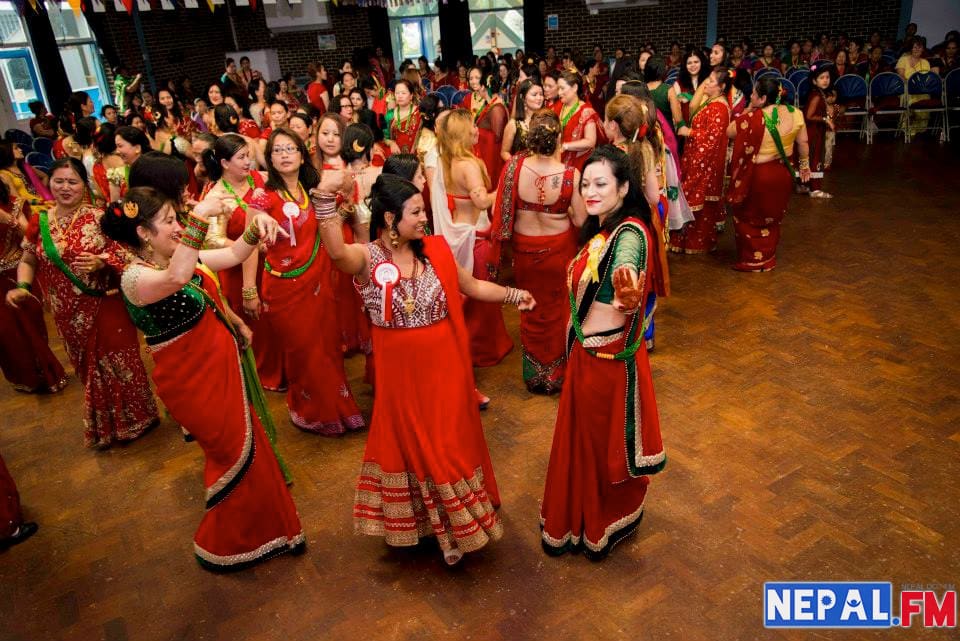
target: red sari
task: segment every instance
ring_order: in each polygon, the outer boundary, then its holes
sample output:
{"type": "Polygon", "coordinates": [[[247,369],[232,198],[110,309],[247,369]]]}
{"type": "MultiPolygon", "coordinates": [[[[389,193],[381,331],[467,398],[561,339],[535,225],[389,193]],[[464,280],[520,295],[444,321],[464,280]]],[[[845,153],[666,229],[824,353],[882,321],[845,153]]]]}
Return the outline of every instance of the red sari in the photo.
{"type": "Polygon", "coordinates": [[[564,282],[567,265],[577,252],[577,233],[573,226],[560,234],[545,236],[528,236],[513,232],[517,209],[566,214],[569,208],[574,188],[574,168],[569,166],[563,174],[561,192],[557,200],[549,205],[524,202],[519,196],[517,182],[526,154],[518,154],[504,168],[493,212],[491,234],[494,246],[488,259],[492,263],[488,266],[495,274],[499,267],[499,242],[512,240],[515,279],[517,287],[530,291],[537,303],[536,309],[520,315],[523,378],[528,390],[534,393],[552,394],[560,391],[564,379],[566,348],[563,329],[569,320],[569,307],[564,282]]]}
{"type": "Polygon", "coordinates": [[[826,98],[820,88],[814,88],[810,94],[804,116],[807,129],[811,173],[819,177],[810,177],[809,186],[811,191],[821,190],[826,146],[826,135],[828,128],[826,124],[827,108],[826,98]]]}
{"type": "MultiPolygon", "coordinates": [[[[629,218],[612,232],[600,232],[599,268],[600,282],[593,282],[587,267],[590,245],[585,246],[568,266],[568,286],[575,302],[570,302],[573,326],[569,326],[567,374],[561,395],[541,510],[542,546],[550,555],[583,548],[587,556],[603,556],[622,538],[633,532],[642,517],[649,475],[659,472],[666,463],[648,357],[643,345],[642,314],[628,315],[622,331],[581,338],[578,327],[584,322],[603,285],[611,287],[613,260],[620,234],[638,234],[649,249],[652,238],[640,220],[629,218]]],[[[645,277],[647,264],[636,264],[645,297],[650,292],[651,280],[645,277]]]]}
{"type": "MultiPolygon", "coordinates": [[[[190,284],[168,298],[139,308],[128,302],[129,312],[143,331],[155,364],[152,375],[158,394],[173,418],[193,435],[204,454],[205,513],[194,536],[194,552],[201,566],[214,571],[238,570],[284,552],[302,550],[305,541],[297,512],[263,426],[252,398],[251,382],[244,372],[236,338],[227,323],[215,282],[198,267],[190,284]]],[[[124,274],[124,293],[135,300],[137,271],[151,268],[133,264],[124,274]]]]}
{"type": "Polygon", "coordinates": [[[292,220],[283,213],[284,199],[275,191],[267,190],[261,201],[255,201],[253,205],[272,216],[290,235],[290,239],[282,239],[267,250],[262,292],[264,303],[269,312],[271,327],[282,350],[285,370],[288,381],[287,404],[291,421],[301,430],[330,436],[364,428],[364,420],[347,384],[344,370],[338,316],[333,312],[338,306],[337,272],[328,255],[320,245],[318,226],[312,206],[308,201],[305,208],[299,208],[299,215],[292,220]]]}
{"type": "Polygon", "coordinates": [[[113,441],[133,441],[160,421],[141,356],[137,333],[117,292],[118,275],[126,265],[127,252],[116,243],[105,238],[100,231],[101,210],[82,205],[72,220],[50,221],[51,235],[68,267],[82,251],[107,256],[107,267],[92,274],[73,274],[88,289],[108,295],[89,295],[81,292],[48,255],[41,238],[38,214],[31,217],[23,248],[36,254],[38,280],[51,307],[54,320],[71,362],[85,389],[84,442],[89,447],[109,447],[113,441]]]}
{"type": "MultiPolygon", "coordinates": [[[[271,325],[269,312],[264,309],[258,319],[244,315],[244,321],[254,334],[252,347],[256,360],[258,373],[264,388],[271,391],[285,391],[287,387],[281,348],[271,325]]],[[[217,273],[222,289],[232,310],[236,312],[243,312],[243,303],[242,294],[243,282],[242,264],[217,273]]],[[[246,228],[246,211],[239,204],[231,213],[226,225],[226,235],[231,241],[235,241],[241,237],[246,228]]],[[[265,183],[260,173],[254,170],[250,175],[253,181],[253,188],[246,191],[242,198],[247,205],[262,197],[265,189],[265,183]]],[[[262,291],[264,255],[259,253],[258,269],[256,282],[258,291],[262,291]]],[[[208,183],[202,198],[217,183],[208,183]]]]}
{"type": "MultiPolygon", "coordinates": [[[[42,391],[53,393],[62,389],[67,383],[66,375],[61,365],[49,347],[47,331],[41,303],[35,298],[28,298],[21,301],[16,309],[0,303],[0,370],[17,391],[31,392],[42,391]]],[[[0,223],[0,297],[5,298],[7,293],[16,287],[17,280],[17,268],[22,252],[20,245],[23,237],[17,224],[0,223]]],[[[17,198],[10,206],[0,205],[0,209],[19,218],[21,211],[29,218],[30,214],[29,204],[17,198]]],[[[4,521],[0,518],[0,528],[4,521]]]]}
{"type": "Polygon", "coordinates": [[[15,533],[23,522],[23,518],[18,490],[16,485],[5,464],[4,460],[0,456],[0,541],[10,538],[15,533]]]}
{"type": "Polygon", "coordinates": [[[389,139],[394,141],[399,147],[401,153],[413,154],[417,153],[417,145],[422,127],[422,116],[417,108],[413,107],[412,112],[402,121],[397,118],[397,108],[390,110],[386,116],[389,139]]]}
{"type": "MultiPolygon", "coordinates": [[[[466,325],[469,333],[472,362],[475,367],[489,367],[499,364],[513,348],[513,343],[507,331],[504,323],[501,304],[484,302],[473,299],[466,299],[463,304],[466,325]]],[[[491,262],[489,254],[492,250],[491,235],[491,227],[484,230],[477,229],[473,250],[474,259],[473,268],[473,276],[479,280],[492,280],[493,276],[486,266],[491,262]]]]}
{"type": "MultiPolygon", "coordinates": [[[[730,206],[735,228],[738,259],[733,268],[739,271],[768,271],[776,267],[776,249],[781,235],[781,223],[785,215],[793,184],[791,172],[779,158],[759,164],[753,162],[755,153],[760,149],[766,129],[761,110],[737,118],[737,131],[731,163],[731,181],[726,200],[730,206]]],[[[799,111],[794,111],[794,117],[800,117],[799,111]]]]}
{"type": "Polygon", "coordinates": [[[671,232],[671,250],[685,253],[706,253],[715,249],[717,242],[716,224],[724,219],[722,196],[727,144],[726,130],[730,119],[729,108],[724,98],[720,97],[709,102],[699,109],[692,118],[690,135],[685,145],[682,159],[683,171],[682,188],[695,218],[694,222],[688,224],[681,230],[671,232]]]}
{"type": "MultiPolygon", "coordinates": [[[[583,139],[587,125],[591,123],[595,125],[598,146],[606,143],[606,138],[603,131],[601,120],[596,111],[583,103],[569,116],[565,123],[561,116],[566,109],[562,102],[558,101],[553,105],[553,109],[561,119],[561,125],[563,129],[562,143],[576,142],[583,139]]],[[[564,164],[573,166],[582,172],[584,165],[595,148],[580,151],[564,151],[560,157],[564,164]]]]}
{"type": "Polygon", "coordinates": [[[474,110],[473,99],[474,95],[471,91],[464,99],[462,107],[469,110],[473,113],[474,123],[479,129],[478,141],[473,149],[475,155],[483,162],[492,183],[492,188],[496,188],[503,164],[500,154],[502,137],[508,116],[506,108],[496,95],[474,110]]]}
{"type": "MultiPolygon", "coordinates": [[[[403,278],[391,299],[391,319],[384,323],[381,290],[371,282],[358,288],[363,294],[373,325],[374,350],[378,355],[373,416],[353,507],[355,532],[384,537],[388,546],[415,546],[421,538],[436,537],[443,552],[471,552],[502,536],[502,524],[495,510],[501,501],[481,424],[475,393],[456,264],[444,238],[430,235],[423,240],[428,265],[415,282],[403,278]],[[414,306],[409,313],[401,296],[412,294],[414,306]],[[416,381],[414,385],[397,385],[397,381],[416,381]]],[[[372,265],[390,259],[390,253],[378,242],[369,244],[372,265]]]]}

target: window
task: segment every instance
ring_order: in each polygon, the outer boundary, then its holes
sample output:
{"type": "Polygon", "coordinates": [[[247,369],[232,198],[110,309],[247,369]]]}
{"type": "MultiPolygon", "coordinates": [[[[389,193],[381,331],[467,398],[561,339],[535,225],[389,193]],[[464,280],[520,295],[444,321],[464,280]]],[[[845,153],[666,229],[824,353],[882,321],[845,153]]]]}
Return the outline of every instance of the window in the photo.
{"type": "Polygon", "coordinates": [[[524,48],[523,0],[469,0],[470,22],[473,53],[477,55],[484,55],[495,47],[504,53],[524,48]]]}
{"type": "Polygon", "coordinates": [[[406,58],[415,62],[422,55],[432,62],[440,55],[440,32],[438,10],[438,0],[427,0],[429,1],[397,6],[388,6],[389,25],[393,47],[392,55],[397,66],[406,58]]]}
{"type": "Polygon", "coordinates": [[[43,98],[36,64],[25,25],[15,5],[3,0],[0,4],[0,70],[16,119],[23,120],[33,116],[28,108],[29,102],[43,98]]]}
{"type": "Polygon", "coordinates": [[[82,15],[78,16],[74,13],[67,2],[48,3],[48,14],[51,25],[59,46],[59,52],[71,86],[74,91],[86,91],[92,100],[98,113],[104,104],[112,102],[111,94],[107,89],[106,77],[94,36],[82,15]]]}

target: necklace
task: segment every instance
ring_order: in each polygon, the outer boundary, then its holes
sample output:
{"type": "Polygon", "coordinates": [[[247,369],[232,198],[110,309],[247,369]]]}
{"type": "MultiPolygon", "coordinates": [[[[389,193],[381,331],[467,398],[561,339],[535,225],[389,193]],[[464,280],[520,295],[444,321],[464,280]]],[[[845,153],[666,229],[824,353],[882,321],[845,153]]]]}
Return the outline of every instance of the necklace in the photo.
{"type": "Polygon", "coordinates": [[[397,109],[397,119],[395,120],[397,132],[405,134],[409,131],[410,123],[416,111],[417,111],[415,106],[411,105],[405,119],[401,119],[399,115],[399,106],[397,109]]]}
{"type": "Polygon", "coordinates": [[[302,210],[307,209],[309,205],[309,200],[307,192],[298,180],[297,187],[300,196],[295,198],[285,186],[283,192],[283,199],[287,202],[295,203],[299,209],[302,210]]]}
{"type": "MultiPolygon", "coordinates": [[[[223,176],[220,181],[227,193],[234,198],[236,205],[242,209],[246,215],[249,213],[249,208],[246,202],[241,198],[230,184],[223,176]]],[[[253,178],[248,174],[246,177],[246,183],[251,190],[255,187],[253,178]]]]}
{"type": "Polygon", "coordinates": [[[419,282],[417,278],[418,265],[418,261],[414,259],[413,271],[410,279],[408,280],[413,283],[409,290],[404,284],[404,292],[405,296],[403,303],[405,315],[409,316],[415,311],[415,303],[418,292],[419,282]]]}
{"type": "Polygon", "coordinates": [[[478,92],[474,92],[472,95],[471,106],[471,111],[473,115],[474,125],[479,120],[482,115],[487,103],[487,99],[478,92]]]}
{"type": "Polygon", "coordinates": [[[565,129],[569,121],[579,108],[580,106],[580,102],[578,98],[577,101],[569,108],[565,108],[566,114],[567,115],[563,115],[563,109],[561,115],[561,132],[565,129]]]}

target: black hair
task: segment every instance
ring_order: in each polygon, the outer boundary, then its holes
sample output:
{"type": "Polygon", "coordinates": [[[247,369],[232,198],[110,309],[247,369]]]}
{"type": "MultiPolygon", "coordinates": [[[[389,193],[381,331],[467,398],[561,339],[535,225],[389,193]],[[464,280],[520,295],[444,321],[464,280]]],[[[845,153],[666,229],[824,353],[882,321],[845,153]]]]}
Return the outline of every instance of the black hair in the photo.
{"type": "Polygon", "coordinates": [[[16,158],[14,148],[15,143],[12,141],[0,140],[0,169],[6,168],[15,164],[20,165],[16,158]]]}
{"type": "Polygon", "coordinates": [[[97,132],[94,137],[94,142],[97,150],[100,154],[105,155],[115,153],[116,149],[116,127],[110,123],[106,122],[101,124],[97,132]]]}
{"type": "Polygon", "coordinates": [[[137,128],[129,125],[125,125],[117,128],[115,135],[120,137],[131,145],[139,145],[141,149],[141,154],[145,153],[151,149],[149,140],[144,132],[137,128]]]}
{"type": "Polygon", "coordinates": [[[113,109],[116,113],[118,110],[117,106],[112,104],[106,104],[101,107],[100,114],[101,118],[106,118],[106,111],[109,109],[113,109]]]}
{"type": "Polygon", "coordinates": [[[288,123],[295,118],[301,120],[308,129],[312,127],[314,123],[314,119],[308,114],[297,111],[289,115],[288,123]]]}
{"type": "Polygon", "coordinates": [[[652,229],[651,224],[650,209],[640,191],[632,164],[627,154],[613,145],[604,145],[596,148],[584,165],[583,173],[592,164],[599,162],[605,162],[610,166],[618,187],[626,183],[628,187],[627,193],[619,209],[609,214],[601,227],[598,216],[588,215],[581,231],[581,244],[585,244],[592,238],[601,231],[611,232],[628,217],[633,217],[642,220],[648,229],[652,229]]]}
{"type": "Polygon", "coordinates": [[[660,81],[664,79],[666,71],[666,67],[665,60],[658,56],[651,56],[646,62],[642,72],[644,82],[651,82],[660,81]]]}
{"type": "MultiPolygon", "coordinates": [[[[371,239],[379,238],[383,230],[387,228],[385,216],[387,212],[395,214],[393,226],[395,230],[402,214],[405,203],[412,197],[421,193],[414,184],[408,180],[394,174],[381,173],[372,187],[368,203],[371,211],[370,232],[371,239]]],[[[425,264],[429,261],[424,253],[424,244],[422,239],[410,240],[410,245],[416,258],[425,264]]]]}
{"type": "Polygon", "coordinates": [[[543,88],[538,80],[528,79],[521,82],[518,87],[515,104],[515,112],[513,115],[514,119],[523,120],[526,118],[526,111],[525,98],[528,92],[535,86],[543,88]]]}
{"type": "Polygon", "coordinates": [[[85,167],[81,161],[71,156],[65,156],[56,160],[51,164],[48,175],[52,177],[57,170],[68,167],[77,174],[85,185],[88,183],[88,174],[85,167]]]}
{"type": "Polygon", "coordinates": [[[310,157],[304,142],[297,134],[288,128],[282,127],[272,131],[267,143],[265,153],[268,171],[267,187],[277,191],[285,190],[286,186],[282,177],[273,165],[272,154],[276,138],[282,135],[293,140],[300,153],[302,162],[298,178],[304,189],[309,190],[317,186],[320,181],[319,173],[310,161],[310,157]]]}
{"type": "Polygon", "coordinates": [[[45,104],[39,100],[33,100],[28,103],[28,108],[35,116],[39,116],[42,112],[41,108],[45,108],[45,104]]]}
{"type": "Polygon", "coordinates": [[[397,175],[407,180],[412,181],[420,164],[419,158],[416,154],[410,153],[396,153],[387,158],[382,168],[382,173],[386,174],[397,175]]]}
{"type": "Polygon", "coordinates": [[[82,147],[88,147],[94,144],[94,136],[97,130],[98,121],[92,115],[78,119],[75,126],[74,142],[82,147]]]}
{"type": "Polygon", "coordinates": [[[235,60],[231,57],[227,57],[225,60],[225,68],[229,66],[230,64],[234,64],[235,60]]]}
{"type": "Polygon", "coordinates": [[[354,123],[347,126],[344,131],[342,139],[341,157],[344,163],[349,163],[362,158],[370,159],[371,151],[375,141],[373,133],[368,125],[361,123],[354,123]]]}
{"type": "Polygon", "coordinates": [[[622,85],[620,93],[624,95],[632,96],[644,100],[652,100],[651,92],[644,81],[628,81],[622,85]]]}
{"type": "Polygon", "coordinates": [[[777,99],[780,95],[781,89],[781,85],[780,78],[769,75],[765,75],[757,79],[754,86],[756,93],[759,98],[766,98],[766,105],[772,105],[776,103],[777,99]]]}
{"type": "Polygon", "coordinates": [[[205,150],[201,155],[201,161],[206,172],[209,178],[213,181],[219,180],[223,173],[221,161],[228,161],[234,157],[238,152],[247,146],[246,140],[238,134],[233,133],[223,135],[217,138],[212,148],[205,150]]]}
{"type": "Polygon", "coordinates": [[[140,156],[131,166],[127,183],[131,187],[151,187],[163,194],[167,199],[179,205],[182,200],[184,190],[188,183],[189,177],[187,168],[182,160],[159,151],[150,151],[140,156]]]}
{"type": "Polygon", "coordinates": [[[446,108],[436,96],[428,95],[420,100],[419,105],[419,109],[421,117],[421,123],[424,128],[434,131],[436,124],[436,119],[446,108]]]}
{"type": "Polygon", "coordinates": [[[541,108],[531,115],[529,130],[526,137],[526,145],[528,150],[533,153],[545,156],[552,156],[560,142],[560,138],[562,133],[559,118],[553,110],[548,108],[541,108]]]}
{"type": "Polygon", "coordinates": [[[679,67],[679,71],[677,80],[681,88],[693,88],[692,78],[686,66],[687,60],[691,57],[697,57],[700,61],[701,65],[697,78],[697,86],[707,78],[711,70],[708,60],[699,49],[694,49],[687,52],[684,56],[679,67]]]}
{"type": "Polygon", "coordinates": [[[148,186],[137,186],[129,189],[122,201],[116,201],[108,204],[100,220],[100,227],[105,236],[134,249],[138,248],[143,244],[137,232],[138,228],[143,227],[153,230],[155,217],[168,204],[172,205],[171,201],[163,192],[148,186]],[[136,216],[131,217],[126,213],[132,210],[135,205],[136,216]]]}
{"type": "Polygon", "coordinates": [[[266,96],[266,83],[261,76],[253,79],[248,83],[247,88],[248,97],[252,101],[256,101],[256,93],[259,89],[261,83],[265,84],[265,98],[266,96]]]}
{"type": "Polygon", "coordinates": [[[520,70],[526,75],[528,80],[533,80],[539,85],[541,80],[538,65],[532,64],[525,64],[521,66],[520,70]]]}
{"type": "Polygon", "coordinates": [[[239,125],[239,116],[233,107],[225,103],[221,103],[214,108],[214,120],[217,127],[223,134],[232,133],[237,133],[239,125]]]}
{"type": "Polygon", "coordinates": [[[710,71],[715,77],[720,87],[722,95],[726,95],[733,81],[733,77],[731,77],[736,75],[734,71],[723,65],[718,65],[710,71]]]}

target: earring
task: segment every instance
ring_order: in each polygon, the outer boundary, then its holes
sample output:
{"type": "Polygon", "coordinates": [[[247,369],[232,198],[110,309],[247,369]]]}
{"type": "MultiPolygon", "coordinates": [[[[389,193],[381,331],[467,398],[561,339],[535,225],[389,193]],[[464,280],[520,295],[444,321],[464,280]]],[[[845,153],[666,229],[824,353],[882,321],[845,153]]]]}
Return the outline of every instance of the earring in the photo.
{"type": "Polygon", "coordinates": [[[399,235],[395,229],[391,229],[388,234],[388,236],[390,239],[390,243],[393,248],[396,249],[399,247],[399,239],[398,241],[399,235]]]}

